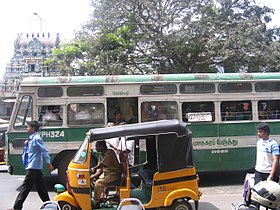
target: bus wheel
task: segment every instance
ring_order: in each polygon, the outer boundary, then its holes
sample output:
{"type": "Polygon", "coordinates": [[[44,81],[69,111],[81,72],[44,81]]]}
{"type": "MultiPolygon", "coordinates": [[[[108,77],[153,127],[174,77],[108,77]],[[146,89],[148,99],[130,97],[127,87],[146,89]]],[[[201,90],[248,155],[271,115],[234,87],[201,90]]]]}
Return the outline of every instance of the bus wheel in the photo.
{"type": "Polygon", "coordinates": [[[72,205],[68,203],[63,201],[59,201],[58,203],[61,209],[62,210],[78,210],[78,208],[74,206],[72,206],[72,205]]]}
{"type": "Polygon", "coordinates": [[[73,154],[68,154],[64,157],[63,158],[60,162],[58,168],[58,176],[60,183],[64,185],[65,187],[66,181],[66,171],[70,161],[72,160],[73,156],[73,154]]]}
{"type": "Polygon", "coordinates": [[[192,207],[189,202],[183,199],[178,199],[180,200],[176,200],[170,207],[169,210],[192,210],[192,207]]]}

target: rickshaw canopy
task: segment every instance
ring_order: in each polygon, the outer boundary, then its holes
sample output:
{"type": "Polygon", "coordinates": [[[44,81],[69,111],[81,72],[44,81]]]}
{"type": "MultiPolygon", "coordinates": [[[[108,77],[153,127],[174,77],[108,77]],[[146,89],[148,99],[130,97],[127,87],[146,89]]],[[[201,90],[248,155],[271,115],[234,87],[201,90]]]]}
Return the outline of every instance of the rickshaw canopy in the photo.
{"type": "Polygon", "coordinates": [[[177,133],[178,136],[185,135],[190,135],[191,133],[189,129],[186,129],[187,124],[181,121],[177,120],[162,120],[158,121],[148,122],[143,123],[133,124],[126,124],[107,128],[103,128],[91,129],[90,132],[91,137],[90,140],[91,142],[121,136],[147,135],[151,134],[152,135],[156,135],[168,133],[177,133]]]}
{"type": "Polygon", "coordinates": [[[147,145],[147,162],[151,164],[152,162],[154,166],[149,166],[159,172],[165,172],[183,169],[187,167],[191,167],[194,166],[193,155],[193,151],[191,133],[186,123],[178,120],[160,120],[162,121],[147,122],[143,123],[122,125],[108,128],[90,129],[90,142],[101,140],[117,137],[126,136],[126,137],[133,136],[153,136],[156,138],[148,138],[146,143],[147,145]],[[156,158],[158,160],[153,160],[156,158]]]}

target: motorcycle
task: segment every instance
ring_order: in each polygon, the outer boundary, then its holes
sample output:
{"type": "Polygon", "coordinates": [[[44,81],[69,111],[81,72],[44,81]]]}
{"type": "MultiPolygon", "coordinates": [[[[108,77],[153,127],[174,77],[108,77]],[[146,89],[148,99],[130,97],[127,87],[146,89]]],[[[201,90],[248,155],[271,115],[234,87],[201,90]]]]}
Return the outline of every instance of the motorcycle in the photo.
{"type": "Polygon", "coordinates": [[[243,194],[244,202],[236,203],[237,204],[232,203],[232,209],[235,210],[255,210],[259,209],[259,206],[262,206],[266,208],[266,210],[271,209],[275,209],[279,207],[280,205],[280,185],[277,183],[273,181],[262,181],[254,185],[254,174],[247,174],[245,178],[244,185],[244,189],[243,194]]]}

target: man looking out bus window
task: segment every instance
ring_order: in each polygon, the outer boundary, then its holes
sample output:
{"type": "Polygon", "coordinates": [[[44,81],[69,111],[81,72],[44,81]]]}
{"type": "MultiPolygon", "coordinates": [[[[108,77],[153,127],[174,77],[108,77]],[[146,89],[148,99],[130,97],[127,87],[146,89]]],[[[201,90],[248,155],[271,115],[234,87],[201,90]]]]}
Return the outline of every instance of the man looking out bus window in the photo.
{"type": "Polygon", "coordinates": [[[47,108],[47,112],[43,115],[42,120],[44,123],[44,124],[48,121],[62,120],[61,119],[61,118],[59,114],[58,113],[58,112],[60,108],[59,106],[48,106],[47,108]]]}
{"type": "Polygon", "coordinates": [[[75,114],[74,115],[74,119],[77,120],[90,120],[92,119],[92,115],[89,113],[88,108],[86,104],[79,104],[79,112],[75,114]]]}

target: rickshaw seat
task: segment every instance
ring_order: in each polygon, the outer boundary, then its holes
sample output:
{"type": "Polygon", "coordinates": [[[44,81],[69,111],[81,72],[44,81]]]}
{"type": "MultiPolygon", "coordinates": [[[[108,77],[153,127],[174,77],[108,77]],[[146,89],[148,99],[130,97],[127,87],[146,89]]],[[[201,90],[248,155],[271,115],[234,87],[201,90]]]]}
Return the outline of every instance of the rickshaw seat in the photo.
{"type": "Polygon", "coordinates": [[[119,179],[119,180],[107,183],[106,188],[111,187],[121,186],[123,183],[123,179],[119,179]]]}
{"type": "Polygon", "coordinates": [[[153,183],[153,176],[155,173],[155,171],[150,169],[142,169],[144,170],[139,170],[138,174],[140,177],[142,181],[143,181],[147,188],[151,188],[151,187],[153,183]]]}
{"type": "Polygon", "coordinates": [[[120,177],[120,179],[112,182],[107,183],[104,192],[105,190],[105,194],[108,194],[110,190],[111,191],[117,191],[117,188],[121,186],[124,186],[126,182],[125,181],[123,177],[120,177]]]}

